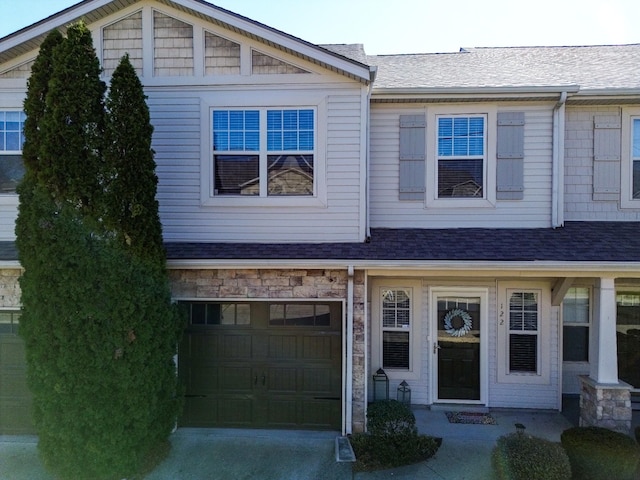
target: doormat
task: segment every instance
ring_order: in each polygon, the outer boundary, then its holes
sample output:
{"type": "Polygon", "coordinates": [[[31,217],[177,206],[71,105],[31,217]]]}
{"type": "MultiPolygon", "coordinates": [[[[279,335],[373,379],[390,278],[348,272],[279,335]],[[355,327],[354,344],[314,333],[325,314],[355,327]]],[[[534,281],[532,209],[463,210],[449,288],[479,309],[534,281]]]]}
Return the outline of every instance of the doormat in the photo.
{"type": "Polygon", "coordinates": [[[496,421],[489,413],[473,412],[446,412],[446,415],[450,423],[471,424],[496,425],[496,421]]]}

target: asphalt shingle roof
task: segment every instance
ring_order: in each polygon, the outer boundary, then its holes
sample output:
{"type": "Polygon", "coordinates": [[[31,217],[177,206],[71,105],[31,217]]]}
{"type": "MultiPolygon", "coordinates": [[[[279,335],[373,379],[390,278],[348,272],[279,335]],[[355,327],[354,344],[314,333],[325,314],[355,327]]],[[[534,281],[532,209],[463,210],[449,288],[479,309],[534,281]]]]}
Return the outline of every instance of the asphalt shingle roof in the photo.
{"type": "Polygon", "coordinates": [[[563,228],[519,229],[491,228],[453,229],[373,229],[369,243],[321,243],[317,244],[301,243],[273,244],[249,243],[166,243],[167,255],[170,260],[201,260],[208,259],[231,260],[317,260],[330,259],[337,260],[396,261],[400,260],[429,261],[515,261],[523,262],[544,261],[573,262],[640,262],[640,222],[567,222],[563,228]]]}
{"type": "Polygon", "coordinates": [[[640,88],[640,43],[630,45],[557,47],[474,48],[453,53],[435,54],[417,54],[368,56],[368,63],[379,67],[374,88],[446,88],[517,87],[578,85],[583,90],[640,88]]]}

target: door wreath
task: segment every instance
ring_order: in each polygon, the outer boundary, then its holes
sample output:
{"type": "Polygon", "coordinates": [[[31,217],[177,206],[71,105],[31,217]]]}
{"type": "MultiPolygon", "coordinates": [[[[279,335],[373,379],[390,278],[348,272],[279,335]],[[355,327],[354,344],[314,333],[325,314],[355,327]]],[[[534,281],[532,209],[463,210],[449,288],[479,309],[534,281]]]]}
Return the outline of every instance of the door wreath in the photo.
{"type": "Polygon", "coordinates": [[[444,328],[447,333],[454,337],[461,337],[467,334],[472,328],[472,319],[469,313],[462,309],[456,308],[447,312],[444,318],[444,328]],[[453,325],[453,320],[458,317],[462,322],[461,326],[457,328],[453,325]]]}

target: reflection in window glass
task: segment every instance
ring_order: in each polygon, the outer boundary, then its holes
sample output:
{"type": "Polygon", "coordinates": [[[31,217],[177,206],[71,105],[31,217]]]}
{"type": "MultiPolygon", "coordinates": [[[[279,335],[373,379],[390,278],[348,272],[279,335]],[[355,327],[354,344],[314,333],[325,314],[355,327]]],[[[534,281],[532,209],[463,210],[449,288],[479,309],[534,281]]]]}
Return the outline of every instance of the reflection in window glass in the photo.
{"type": "Polygon", "coordinates": [[[330,326],[330,306],[325,304],[288,303],[287,304],[274,304],[270,305],[269,316],[269,325],[274,326],[330,326]]]}
{"type": "Polygon", "coordinates": [[[630,384],[635,388],[640,388],[640,368],[638,368],[640,360],[640,292],[621,292],[617,294],[617,329],[618,371],[620,379],[630,384]]]}
{"type": "Polygon", "coordinates": [[[191,325],[250,325],[250,304],[223,303],[213,302],[181,302],[188,306],[189,310],[189,320],[191,325]]]}
{"type": "Polygon", "coordinates": [[[563,300],[562,308],[563,316],[563,361],[579,361],[584,362],[588,361],[589,347],[590,300],[590,289],[585,287],[572,287],[567,292],[563,300]]]}

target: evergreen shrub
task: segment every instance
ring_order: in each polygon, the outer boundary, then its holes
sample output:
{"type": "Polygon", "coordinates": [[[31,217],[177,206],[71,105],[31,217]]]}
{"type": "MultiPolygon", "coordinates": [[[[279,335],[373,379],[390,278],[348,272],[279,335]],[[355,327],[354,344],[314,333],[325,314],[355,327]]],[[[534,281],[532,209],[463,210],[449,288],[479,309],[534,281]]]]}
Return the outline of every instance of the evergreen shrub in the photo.
{"type": "Polygon", "coordinates": [[[529,435],[513,433],[498,438],[497,443],[492,453],[492,463],[496,480],[571,480],[571,467],[566,453],[560,444],[529,435]]]}
{"type": "Polygon", "coordinates": [[[418,434],[414,415],[409,406],[396,401],[392,400],[376,402],[369,405],[367,415],[367,423],[368,433],[353,434],[349,439],[356,455],[355,471],[370,471],[407,465],[426,460],[435,454],[441,443],[440,439],[429,436],[418,434]]]}
{"type": "Polygon", "coordinates": [[[634,473],[640,457],[640,451],[638,445],[630,436],[604,428],[591,426],[592,427],[574,427],[564,431],[561,436],[561,442],[567,454],[571,464],[574,479],[587,480],[629,480],[634,478],[634,473]]]}

